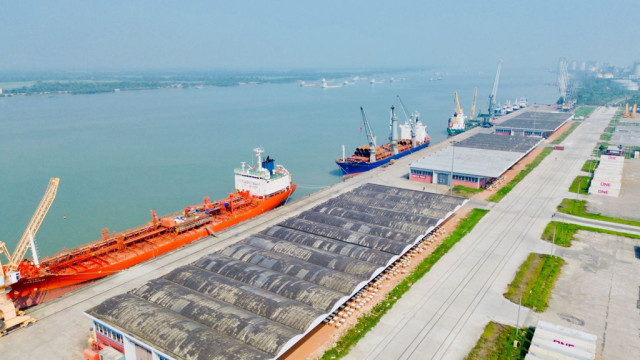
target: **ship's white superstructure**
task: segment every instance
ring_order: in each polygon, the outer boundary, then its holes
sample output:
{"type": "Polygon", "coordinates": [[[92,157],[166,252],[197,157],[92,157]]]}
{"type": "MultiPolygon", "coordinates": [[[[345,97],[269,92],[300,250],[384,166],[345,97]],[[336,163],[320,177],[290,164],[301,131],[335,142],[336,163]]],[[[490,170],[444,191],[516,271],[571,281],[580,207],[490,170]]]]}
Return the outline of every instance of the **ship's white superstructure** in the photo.
{"type": "Polygon", "coordinates": [[[248,166],[243,162],[241,168],[234,170],[235,176],[235,187],[237,191],[249,191],[250,195],[261,197],[268,197],[286,190],[292,186],[292,182],[290,174],[282,165],[275,165],[273,160],[268,157],[263,161],[261,157],[263,151],[262,147],[254,149],[257,159],[257,167],[248,166]]]}
{"type": "Polygon", "coordinates": [[[429,139],[426,129],[426,125],[422,123],[419,119],[419,115],[416,111],[411,115],[411,119],[403,124],[398,125],[400,132],[400,139],[412,139],[411,134],[411,125],[409,121],[415,122],[416,139],[418,143],[417,145],[423,144],[425,142],[429,139]]]}

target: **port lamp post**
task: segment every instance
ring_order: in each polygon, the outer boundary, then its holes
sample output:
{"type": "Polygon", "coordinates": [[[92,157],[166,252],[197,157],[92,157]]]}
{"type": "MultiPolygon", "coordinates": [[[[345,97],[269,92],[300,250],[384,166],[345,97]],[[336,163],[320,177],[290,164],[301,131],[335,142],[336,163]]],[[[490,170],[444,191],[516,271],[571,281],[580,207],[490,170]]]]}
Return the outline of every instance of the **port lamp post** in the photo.
{"type": "Polygon", "coordinates": [[[453,196],[453,181],[454,167],[455,151],[455,147],[456,141],[452,141],[451,143],[452,149],[452,163],[451,168],[450,187],[450,196],[453,196]]]}

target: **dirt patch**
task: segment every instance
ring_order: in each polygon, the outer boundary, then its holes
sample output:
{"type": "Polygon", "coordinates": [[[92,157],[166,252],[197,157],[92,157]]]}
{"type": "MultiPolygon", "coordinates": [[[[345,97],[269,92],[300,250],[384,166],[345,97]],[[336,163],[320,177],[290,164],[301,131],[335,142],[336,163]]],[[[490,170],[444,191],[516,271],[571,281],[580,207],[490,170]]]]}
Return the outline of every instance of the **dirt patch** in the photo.
{"type": "Polygon", "coordinates": [[[553,141],[559,137],[565,132],[571,128],[574,122],[575,121],[568,121],[552,134],[547,138],[547,142],[549,142],[549,143],[553,141]]]}
{"type": "Polygon", "coordinates": [[[376,305],[421,262],[436,249],[449,234],[455,230],[461,219],[466,217],[473,208],[469,206],[463,206],[450,218],[428,236],[415,251],[410,251],[398,261],[396,266],[368,287],[355,299],[347,303],[345,307],[339,311],[330,323],[324,323],[320,325],[280,358],[280,360],[307,360],[320,358],[326,350],[332,348],[341,337],[352,327],[357,323],[359,317],[367,313],[376,305]]]}

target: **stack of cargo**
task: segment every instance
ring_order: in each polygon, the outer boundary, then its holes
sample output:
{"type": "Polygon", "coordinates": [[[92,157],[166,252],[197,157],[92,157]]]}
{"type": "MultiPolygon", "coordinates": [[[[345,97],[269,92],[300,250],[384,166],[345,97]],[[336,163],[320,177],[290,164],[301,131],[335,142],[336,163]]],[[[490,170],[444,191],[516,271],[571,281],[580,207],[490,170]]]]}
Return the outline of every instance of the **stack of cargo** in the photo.
{"type": "Polygon", "coordinates": [[[600,159],[600,162],[594,173],[594,175],[589,188],[589,194],[610,196],[614,197],[618,197],[621,189],[621,185],[624,160],[624,156],[602,155],[600,159]]]}

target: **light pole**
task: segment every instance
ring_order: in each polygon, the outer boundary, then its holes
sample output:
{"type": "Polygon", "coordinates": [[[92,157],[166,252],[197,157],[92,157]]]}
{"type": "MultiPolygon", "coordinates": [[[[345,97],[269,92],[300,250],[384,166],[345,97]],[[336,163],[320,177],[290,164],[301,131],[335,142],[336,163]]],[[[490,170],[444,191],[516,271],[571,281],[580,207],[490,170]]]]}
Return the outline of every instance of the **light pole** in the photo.
{"type": "Polygon", "coordinates": [[[554,230],[552,244],[552,249],[551,253],[552,257],[554,255],[555,245],[556,226],[554,223],[554,230]]]}
{"type": "Polygon", "coordinates": [[[453,178],[454,168],[455,148],[455,141],[453,141],[451,142],[452,150],[452,157],[450,183],[450,196],[453,196],[453,178]]]}
{"type": "MultiPolygon", "coordinates": [[[[554,227],[553,237],[552,244],[552,249],[551,253],[552,257],[554,255],[555,243],[555,238],[556,234],[557,224],[553,224],[554,227]]],[[[552,218],[554,218],[556,213],[555,212],[552,214],[552,218]]],[[[553,221],[551,222],[553,223],[553,221]]]]}
{"type": "MultiPolygon", "coordinates": [[[[518,309],[516,326],[515,330],[516,338],[517,338],[519,330],[519,320],[521,304],[522,300],[523,293],[520,294],[519,303],[518,309]]],[[[529,294],[531,294],[533,290],[529,290],[529,294]]]]}

